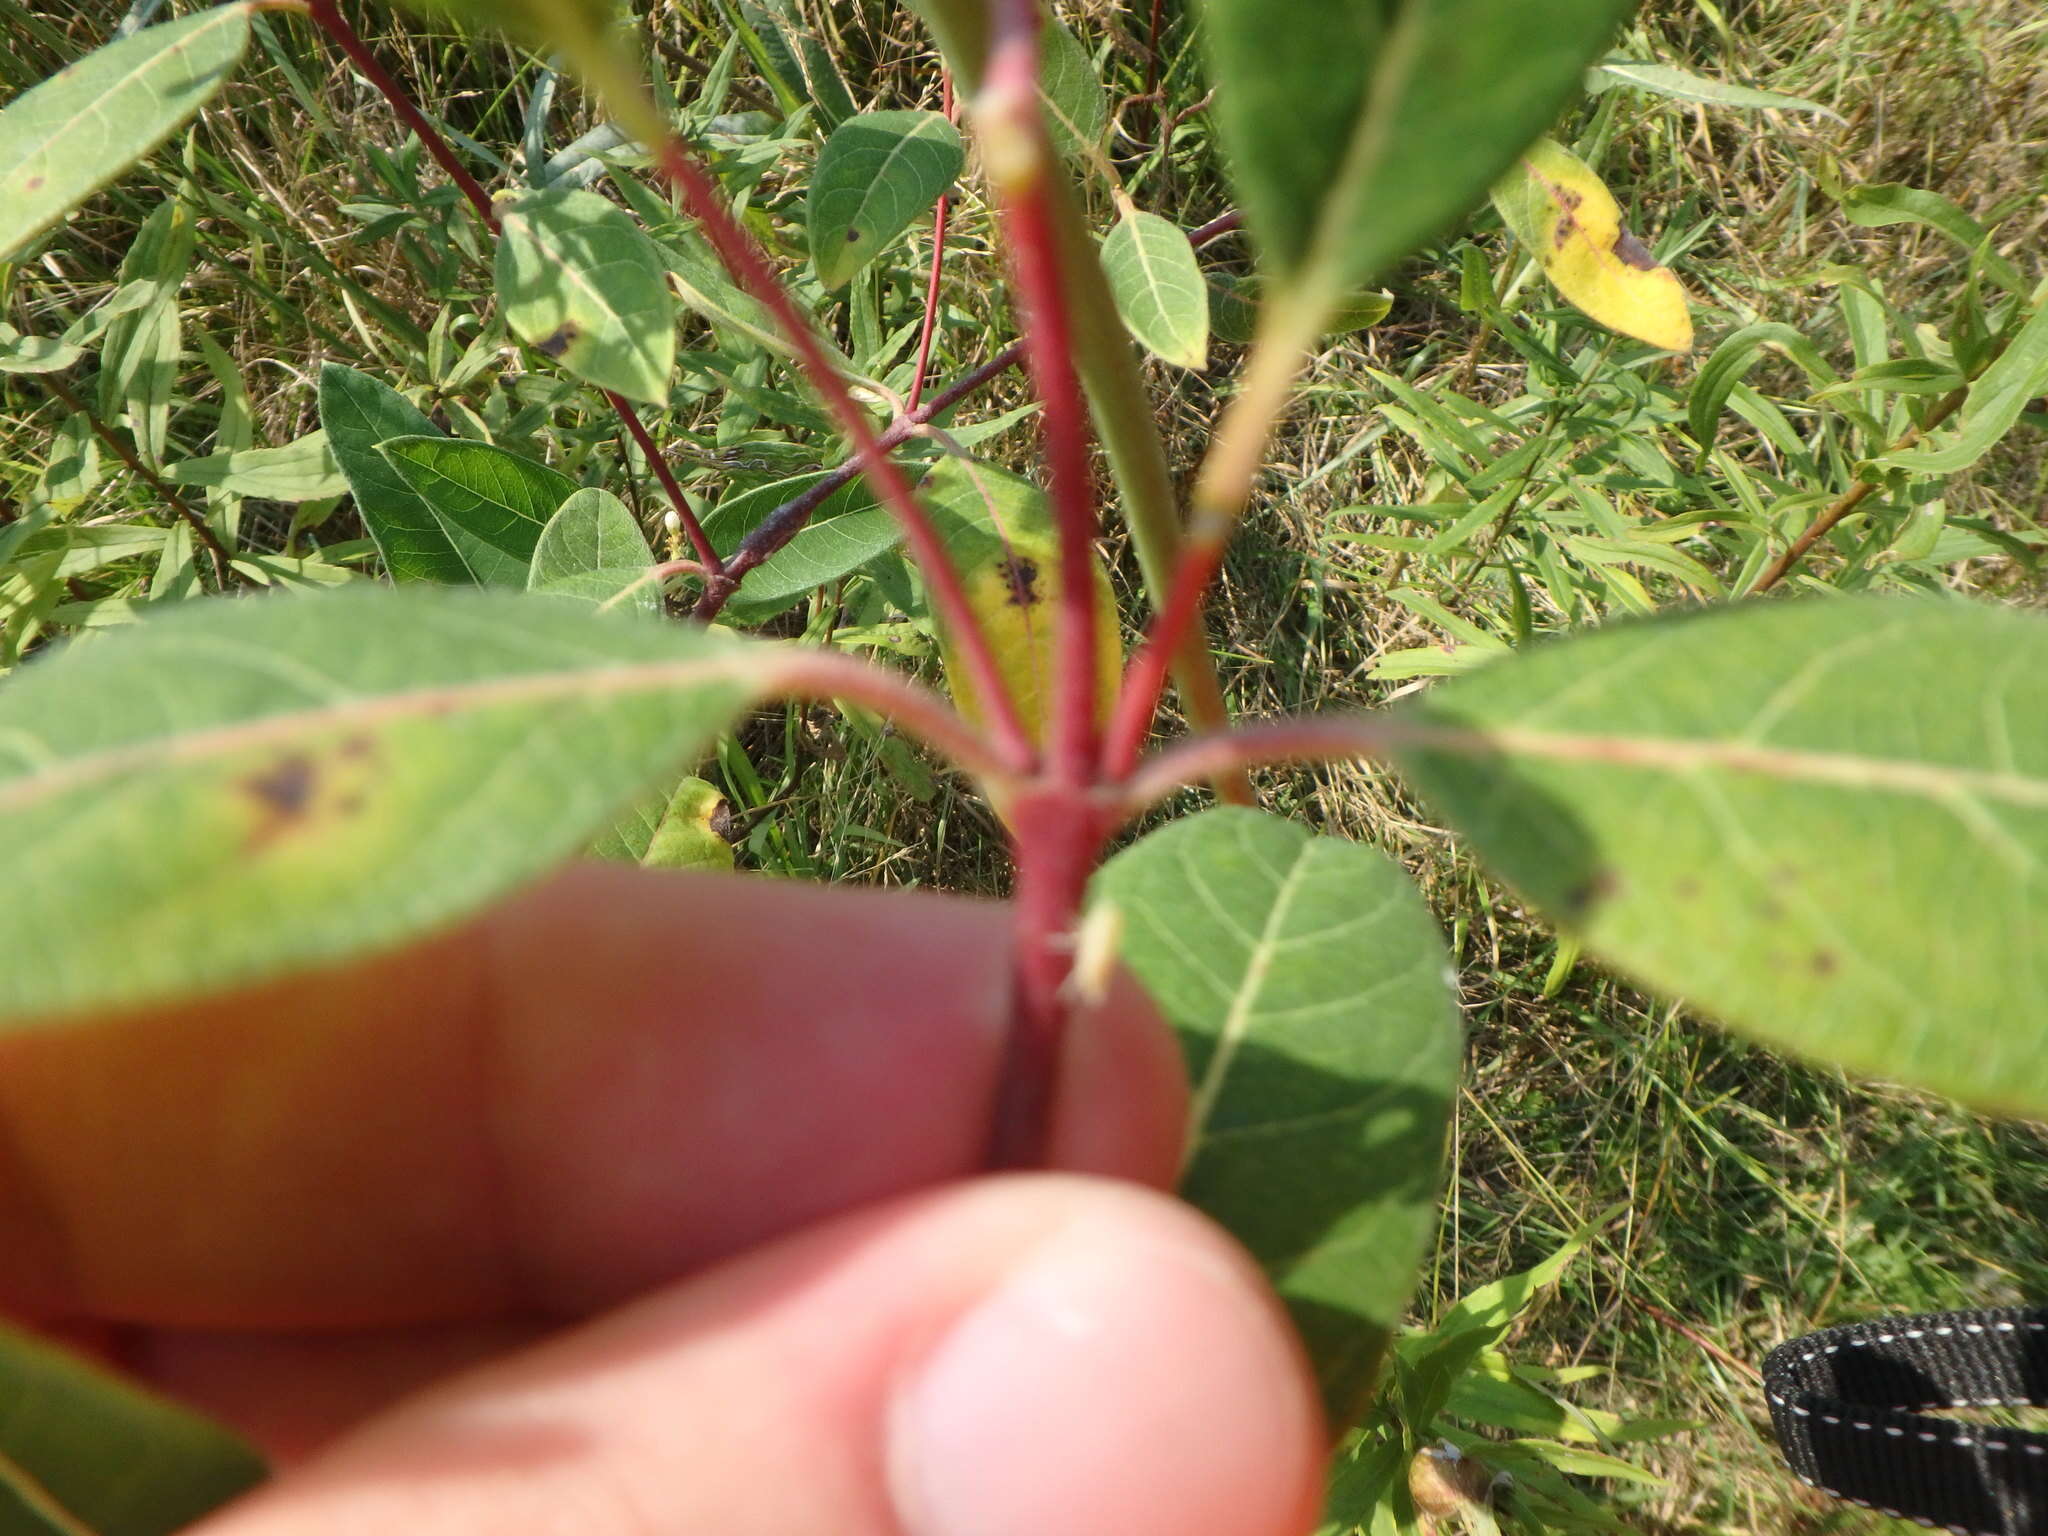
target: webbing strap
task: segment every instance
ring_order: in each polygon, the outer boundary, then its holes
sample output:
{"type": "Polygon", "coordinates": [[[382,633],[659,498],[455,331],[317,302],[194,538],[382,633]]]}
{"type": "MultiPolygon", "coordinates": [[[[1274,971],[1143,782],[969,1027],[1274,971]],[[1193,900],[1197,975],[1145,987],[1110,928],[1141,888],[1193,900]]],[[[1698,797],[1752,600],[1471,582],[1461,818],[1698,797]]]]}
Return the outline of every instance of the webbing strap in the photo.
{"type": "Polygon", "coordinates": [[[1789,1465],[1802,1480],[1841,1499],[1962,1536],[2048,1536],[2048,1436],[1911,1411],[1996,1406],[2048,1406],[2048,1308],[1966,1311],[1881,1320],[1825,1330],[1782,1344],[1766,1358],[1762,1375],[1778,1440],[1789,1465]]]}

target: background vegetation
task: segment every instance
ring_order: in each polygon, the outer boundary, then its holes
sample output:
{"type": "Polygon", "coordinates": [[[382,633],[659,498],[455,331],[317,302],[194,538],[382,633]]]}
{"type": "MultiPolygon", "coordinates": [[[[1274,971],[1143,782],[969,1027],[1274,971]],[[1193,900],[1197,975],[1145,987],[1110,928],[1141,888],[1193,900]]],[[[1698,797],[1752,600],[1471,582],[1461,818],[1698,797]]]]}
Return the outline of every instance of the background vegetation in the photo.
{"type": "MultiPolygon", "coordinates": [[[[1510,1340],[1518,1362],[1612,1367],[1573,1401],[1697,1427],[1637,1452],[1667,1483],[1623,1492],[1631,1528],[1670,1532],[1871,1530],[1884,1523],[1808,1496],[1780,1472],[1753,1372],[1768,1345],[1812,1326],[1877,1313],[2048,1296],[2048,1136],[1785,1062],[1576,964],[1376,770],[1351,767],[1263,776],[1268,807],[1399,853],[1453,930],[1472,1035],[1441,1241],[1417,1302],[1419,1319],[1485,1280],[1534,1264],[1590,1219],[1600,1232],[1510,1340]]],[[[1695,360],[1616,367],[1609,338],[1567,318],[1487,212],[1400,272],[1383,322],[1333,339],[1310,375],[1217,596],[1215,636],[1235,709],[1252,716],[1381,699],[1507,643],[1645,607],[1681,604],[1752,580],[1770,508],[1792,488],[1830,501],[1853,482],[1852,423],[1806,463],[1772,429],[1782,419],[1808,438],[1828,409],[1795,361],[1765,353],[1709,455],[1686,431],[1695,360]],[[1581,544],[1565,581],[1518,592],[1495,558],[1508,518],[1448,538],[1469,503],[1502,486],[1581,544]]],[[[1949,334],[1971,261],[1958,243],[1919,223],[1866,226],[1844,213],[1844,189],[1889,182],[1940,193],[1985,227],[2029,284],[2048,270],[2048,24],[2029,0],[1652,0],[1617,51],[1817,103],[1826,113],[1684,103],[1622,86],[1600,93],[1563,126],[1693,292],[1702,348],[1757,320],[1792,325],[1844,376],[1869,361],[1869,325],[1910,353],[1920,324],[1949,334]]],[[[524,366],[488,323],[490,281],[440,176],[373,93],[298,25],[270,16],[243,72],[187,137],[96,201],[29,265],[0,268],[0,320],[34,335],[58,332],[110,292],[141,223],[174,199],[197,220],[173,350],[114,402],[156,391],[168,461],[291,442],[314,429],[317,366],[334,358],[427,391],[445,426],[518,447],[539,433],[615,458],[615,430],[587,392],[524,366]]],[[[999,891],[999,829],[959,781],[885,731],[794,705],[756,716],[706,767],[734,808],[741,866],[777,875],[999,891]]],[[[45,375],[0,375],[0,530],[40,499],[96,533],[53,563],[0,567],[0,665],[55,634],[117,623],[213,580],[155,488],[88,435],[45,375]]],[[[1938,585],[2040,607],[2048,458],[2039,401],[2026,425],[1968,471],[1816,550],[1808,579],[1837,586],[1938,585]]],[[[1226,211],[1179,0],[1164,6],[1163,66],[1152,65],[1150,4],[1094,0],[1061,8],[1101,65],[1112,105],[1109,162],[1141,205],[1194,228],[1226,211]]],[[[536,92],[559,90],[545,144],[556,149],[592,125],[572,89],[502,48],[350,7],[375,47],[437,116],[494,154],[526,141],[536,92]]],[[[694,407],[660,434],[684,483],[708,502],[815,465],[817,437],[789,427],[767,372],[734,388],[700,377],[694,407]]],[[[240,518],[244,583],[339,580],[376,566],[350,505],[336,493],[288,502],[188,483],[180,494],[240,518]]],[[[862,106],[938,106],[941,81],[912,15],[885,0],[806,4],[862,106]]],[[[1013,338],[971,176],[954,211],[932,376],[943,383],[1013,338]]],[[[105,38],[126,7],[0,1],[0,87],[11,96],[105,38]]],[[[789,631],[922,657],[927,639],[893,617],[889,583],[858,578],[775,621],[789,631]]],[[[760,232],[805,182],[813,139],[776,141],[734,116],[712,147],[751,176],[760,232]]],[[[655,0],[659,57],[683,96],[700,86],[731,30],[716,0],[655,0]]],[[[1206,374],[1149,368],[1180,470],[1194,462],[1235,357],[1220,344],[1206,374]]],[[[929,223],[880,265],[875,315],[921,311],[929,223]]],[[[775,111],[771,82],[742,58],[722,110],[775,111]]],[[[973,419],[994,419],[1025,399],[1014,375],[983,396],[973,419]]],[[[978,450],[1021,463],[1033,440],[1023,422],[978,450]]],[[[1218,273],[1249,266],[1228,238],[1204,254],[1218,273]]],[[[840,313],[851,346],[874,320],[851,301],[840,313]]],[[[1136,594],[1135,560],[1113,549],[1118,587],[1136,594]]],[[[1115,215],[1102,175],[1090,183],[1099,225],[1115,215]]],[[[660,544],[658,494],[636,507],[660,544]]]]}

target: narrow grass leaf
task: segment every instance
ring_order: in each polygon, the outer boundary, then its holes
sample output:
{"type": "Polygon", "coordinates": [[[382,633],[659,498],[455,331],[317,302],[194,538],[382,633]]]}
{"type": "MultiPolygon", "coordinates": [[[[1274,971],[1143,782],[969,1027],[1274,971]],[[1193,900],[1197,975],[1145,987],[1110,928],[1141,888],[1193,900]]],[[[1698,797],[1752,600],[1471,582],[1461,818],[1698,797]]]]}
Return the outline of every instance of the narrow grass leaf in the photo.
{"type": "Polygon", "coordinates": [[[261,1481],[266,1469],[258,1453],[227,1430],[26,1333],[0,1325],[0,1529],[34,1536],[170,1536],[261,1481]]]}
{"type": "Polygon", "coordinates": [[[950,187],[964,166],[964,150],[958,130],[940,113],[925,111],[885,111],[855,115],[835,129],[821,151],[809,191],[809,240],[814,269],[827,290],[842,286],[893,242],[950,187]]]}
{"type": "Polygon", "coordinates": [[[283,502],[299,502],[340,495],[350,490],[350,483],[338,463],[324,431],[316,431],[277,448],[253,448],[213,454],[167,466],[164,478],[173,484],[213,488],[283,502]]]}
{"type": "Polygon", "coordinates": [[[394,582],[430,581],[461,586],[476,580],[467,562],[454,546],[431,506],[379,450],[383,443],[397,439],[442,436],[432,422],[400,394],[378,380],[332,361],[321,367],[317,406],[329,448],[347,481],[362,519],[394,582]]]}
{"type": "Polygon", "coordinates": [[[1168,825],[1108,861],[1096,879],[1092,899],[1115,906],[1123,920],[1123,956],[1181,1035],[1194,1085],[1189,1156],[1181,1188],[1186,1197],[1232,1231],[1268,1269],[1303,1333],[1335,1425],[1347,1424],[1360,1411],[1436,1225],[1436,1192],[1460,1057],[1460,1027],[1441,936],[1423,900],[1396,864],[1368,846],[1312,835],[1301,826],[1261,813],[1228,807],[1168,825]]]}
{"type": "Polygon", "coordinates": [[[194,603],[27,666],[0,685],[0,865],[14,899],[13,940],[38,963],[0,969],[0,1022],[37,1020],[212,991],[393,946],[472,913],[578,851],[632,799],[687,762],[764,685],[778,654],[702,630],[596,618],[583,607],[523,595],[363,584],[316,596],[194,603]]]}
{"type": "Polygon", "coordinates": [[[1538,139],[1494,189],[1493,202],[1517,240],[1536,259],[1560,294],[1598,323],[1666,350],[1690,351],[1694,332],[1683,287],[1670,269],[1657,263],[1647,247],[1622,225],[1620,207],[1592,167],[1552,139],[1538,139]]]}
{"type": "Polygon", "coordinates": [[[1704,105],[1754,109],[1773,109],[1821,115],[1841,121],[1840,115],[1821,103],[1781,93],[1755,89],[1705,77],[1668,64],[1612,58],[1596,66],[1588,80],[1588,88],[1597,91],[1619,84],[1631,86],[1665,98],[1704,105]]]}
{"type": "Polygon", "coordinates": [[[554,469],[493,445],[443,437],[412,436],[389,439],[377,447],[399,478],[429,509],[475,584],[525,587],[541,530],[577,486],[554,469]]]}
{"type": "Polygon", "coordinates": [[[578,597],[601,605],[629,593],[618,606],[652,614],[661,612],[660,586],[646,579],[654,558],[636,518],[616,496],[600,488],[590,487],[576,491],[564,501],[545,526],[536,545],[529,570],[528,589],[539,593],[578,597]]]}
{"type": "Polygon", "coordinates": [[[1353,0],[1202,0],[1217,124],[1241,205],[1265,266],[1289,288],[1307,288],[1319,309],[1356,284],[1370,279],[1484,199],[1489,187],[1551,122],[1602,53],[1633,0],[1393,0],[1365,6],[1353,0]]]}
{"type": "Polygon", "coordinates": [[[216,93],[242,56],[249,34],[250,6],[243,0],[152,27],[98,49],[16,98],[0,115],[0,258],[19,249],[164,141],[216,93]]]}
{"type": "Polygon", "coordinates": [[[661,252],[625,211],[594,192],[557,186],[525,196],[504,211],[496,259],[496,287],[509,327],[523,340],[586,381],[643,403],[665,403],[675,359],[677,303],[667,284],[661,252]]]}
{"type": "Polygon", "coordinates": [[[1183,368],[1200,369],[1207,363],[1209,317],[1207,292],[1197,259],[1184,231],[1159,215],[1132,209],[1123,216],[1102,245],[1102,263],[1121,317],[1137,340],[1161,359],[1183,368]]]}
{"type": "Polygon", "coordinates": [[[1403,718],[1423,738],[1397,753],[1418,788],[1482,857],[1592,951],[1633,977],[1757,1037],[1854,1070],[1937,1090],[1990,1109],[2048,1111],[2048,624],[2038,615],[1956,601],[1836,600],[1739,606],[1611,628],[1523,652],[1429,692],[1403,718]]]}
{"type": "Polygon", "coordinates": [[[1918,224],[1939,231],[1981,262],[1982,270],[2009,293],[2025,293],[2030,285],[2014,264],[1991,247],[1991,232],[1952,200],[1935,192],[1895,183],[1870,183],[1846,188],[1840,199],[1841,210],[1850,221],[1865,228],[1879,228],[1901,223],[1918,224]]]}

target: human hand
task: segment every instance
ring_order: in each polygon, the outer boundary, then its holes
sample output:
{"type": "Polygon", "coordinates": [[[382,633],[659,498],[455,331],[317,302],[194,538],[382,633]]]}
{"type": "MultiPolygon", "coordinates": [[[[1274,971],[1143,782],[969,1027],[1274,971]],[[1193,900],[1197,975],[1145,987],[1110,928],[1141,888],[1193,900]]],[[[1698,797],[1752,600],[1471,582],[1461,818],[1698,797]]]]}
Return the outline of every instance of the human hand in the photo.
{"type": "Polygon", "coordinates": [[[278,1480],[203,1524],[204,1536],[298,1536],[401,1528],[411,1535],[705,1531],[727,1536],[1293,1536],[1315,1524],[1324,1433],[1294,1337],[1247,1258],[1200,1216],[1123,1180],[1165,1188],[1176,1170],[1185,1096],[1174,1042],[1127,983],[1074,1029],[1053,1124],[1053,1173],[966,1180],[983,1156],[1007,1013],[1004,913],[964,901],[581,867],[462,933],[336,974],[77,1030],[0,1039],[0,1309],[73,1335],[117,1324],[122,1364],[248,1434],[280,1461],[278,1480]]]}

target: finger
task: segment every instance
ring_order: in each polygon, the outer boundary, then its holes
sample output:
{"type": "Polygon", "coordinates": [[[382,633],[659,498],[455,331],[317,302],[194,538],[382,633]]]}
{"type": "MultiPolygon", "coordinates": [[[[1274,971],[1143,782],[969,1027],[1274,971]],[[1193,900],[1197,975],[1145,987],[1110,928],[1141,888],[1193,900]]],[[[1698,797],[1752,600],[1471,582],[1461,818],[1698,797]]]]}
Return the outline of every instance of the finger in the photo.
{"type": "Polygon", "coordinates": [[[1043,1536],[1299,1536],[1317,1520],[1323,1439],[1316,1402],[1290,1331],[1254,1269],[1211,1225],[1160,1196],[1091,1180],[1031,1175],[961,1185],[856,1215],[725,1266],[536,1350],[467,1376],[409,1404],[210,1524],[199,1536],[318,1536],[399,1527],[431,1536],[522,1530],[601,1536],[659,1530],[717,1530],[727,1536],[1043,1536]]]}
{"type": "MultiPolygon", "coordinates": [[[[592,1309],[843,1209],[978,1169],[1008,1014],[1007,916],[989,904],[751,879],[683,877],[594,865],[575,870],[475,927],[352,969],[85,1028],[0,1039],[0,1305],[31,1315],[83,1313],[190,1327],[388,1326],[447,1318],[592,1309]]],[[[1173,1042],[1135,988],[1125,984],[1076,1029],[1055,1114],[1056,1165],[1165,1183],[1178,1157],[1183,1091],[1173,1042]]]]}

